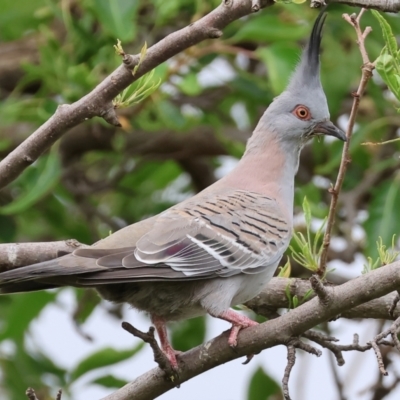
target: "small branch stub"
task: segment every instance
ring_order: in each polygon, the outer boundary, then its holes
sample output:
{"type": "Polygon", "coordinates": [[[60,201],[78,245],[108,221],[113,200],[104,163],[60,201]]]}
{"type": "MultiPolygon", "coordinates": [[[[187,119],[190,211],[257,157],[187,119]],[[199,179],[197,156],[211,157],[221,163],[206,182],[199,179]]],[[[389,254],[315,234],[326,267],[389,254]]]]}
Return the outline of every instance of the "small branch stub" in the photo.
{"type": "Polygon", "coordinates": [[[332,296],[328,288],[325,287],[322,282],[317,275],[314,275],[310,277],[311,286],[318,297],[322,305],[327,306],[331,303],[331,298],[332,296]]]}
{"type": "Polygon", "coordinates": [[[116,127],[120,127],[122,126],[118,118],[118,116],[113,105],[111,104],[107,109],[105,112],[101,113],[101,117],[107,122],[111,125],[115,126],[116,127]]]}
{"type": "Polygon", "coordinates": [[[36,394],[33,388],[28,388],[25,393],[29,400],[38,400],[38,397],[37,399],[36,394]]]}
{"type": "Polygon", "coordinates": [[[253,12],[258,12],[261,8],[260,0],[252,0],[252,7],[251,7],[253,12]]]}
{"type": "Polygon", "coordinates": [[[311,0],[310,5],[311,8],[320,8],[326,6],[326,4],[325,0],[311,0]]]}

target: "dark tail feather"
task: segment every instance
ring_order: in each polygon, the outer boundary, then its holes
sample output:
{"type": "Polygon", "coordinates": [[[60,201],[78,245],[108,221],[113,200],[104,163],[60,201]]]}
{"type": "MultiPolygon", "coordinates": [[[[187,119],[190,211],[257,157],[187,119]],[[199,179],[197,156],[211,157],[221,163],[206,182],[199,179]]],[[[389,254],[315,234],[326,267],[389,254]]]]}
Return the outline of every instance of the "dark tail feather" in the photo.
{"type": "Polygon", "coordinates": [[[7,294],[27,292],[37,291],[42,290],[56,288],[60,286],[54,284],[50,284],[34,281],[29,281],[25,282],[5,284],[0,286],[0,294],[7,294]]]}
{"type": "MultiPolygon", "coordinates": [[[[105,268],[97,266],[95,259],[85,259],[71,255],[67,255],[56,259],[43,262],[24,267],[18,268],[1,273],[0,274],[0,291],[4,293],[9,290],[5,288],[18,287],[25,287],[24,285],[20,285],[21,283],[39,280],[42,281],[51,278],[56,278],[65,276],[77,275],[105,270],[105,268]]],[[[37,284],[38,289],[31,289],[34,290],[39,290],[39,285],[44,285],[54,287],[58,284],[43,283],[37,284]]],[[[35,287],[35,283],[32,283],[31,287],[35,287]]],[[[29,285],[26,285],[28,291],[29,285]]]]}

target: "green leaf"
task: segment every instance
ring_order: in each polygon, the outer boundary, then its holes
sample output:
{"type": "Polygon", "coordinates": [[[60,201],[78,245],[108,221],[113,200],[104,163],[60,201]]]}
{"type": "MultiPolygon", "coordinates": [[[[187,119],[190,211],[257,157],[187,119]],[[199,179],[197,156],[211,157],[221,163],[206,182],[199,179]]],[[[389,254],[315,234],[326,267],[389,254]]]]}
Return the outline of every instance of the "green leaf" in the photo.
{"type": "Polygon", "coordinates": [[[371,10],[372,13],[379,22],[380,26],[381,26],[382,32],[388,51],[392,56],[392,57],[396,57],[398,48],[397,47],[397,42],[395,37],[393,34],[391,27],[387,21],[385,19],[379,12],[375,10],[371,10]]]}
{"type": "Polygon", "coordinates": [[[400,176],[398,173],[395,178],[382,183],[375,188],[372,193],[372,199],[370,200],[368,210],[369,216],[364,225],[367,235],[366,252],[374,261],[378,256],[378,251],[375,244],[380,235],[384,244],[389,244],[394,234],[399,234],[400,230],[399,222],[400,220],[400,176]]]}
{"type": "Polygon", "coordinates": [[[278,41],[286,42],[293,41],[303,38],[308,34],[309,28],[307,24],[301,25],[299,24],[287,23],[281,20],[275,15],[271,15],[264,13],[250,19],[241,27],[229,41],[235,42],[246,41],[254,41],[263,43],[268,42],[276,43],[278,41]]]}
{"type": "Polygon", "coordinates": [[[79,363],[71,373],[70,381],[73,382],[86,373],[95,369],[115,364],[130,358],[142,349],[145,343],[140,343],[131,349],[125,350],[117,350],[113,348],[104,348],[90,355],[79,363]]]}
{"type": "Polygon", "coordinates": [[[400,53],[397,44],[396,38],[393,33],[391,27],[381,14],[373,9],[372,11],[373,15],[378,19],[381,27],[384,40],[386,45],[383,49],[380,55],[375,62],[376,68],[381,77],[399,101],[400,99],[400,53]]]}
{"type": "Polygon", "coordinates": [[[47,4],[47,0],[19,0],[17,5],[14,0],[1,0],[0,25],[1,26],[0,33],[0,41],[13,40],[19,38],[42,23],[43,24],[42,15],[38,15],[37,11],[44,8],[47,4]]]}
{"type": "Polygon", "coordinates": [[[397,72],[395,68],[395,59],[389,54],[386,47],[382,50],[381,54],[376,61],[376,68],[378,72],[384,81],[395,96],[397,98],[400,100],[400,76],[397,72]]]}
{"type": "Polygon", "coordinates": [[[96,291],[92,289],[76,289],[75,293],[76,295],[76,299],[77,305],[73,317],[74,319],[79,325],[85,322],[86,320],[92,313],[96,307],[101,301],[100,297],[96,291]]]}
{"type": "Polygon", "coordinates": [[[198,95],[202,92],[202,88],[199,83],[197,77],[198,76],[194,73],[189,73],[183,77],[183,80],[179,83],[179,87],[183,93],[189,96],[194,96],[198,95]]]}
{"type": "Polygon", "coordinates": [[[115,377],[111,375],[106,375],[93,380],[91,383],[100,385],[107,388],[119,388],[127,384],[129,382],[128,381],[121,379],[115,377]]]}
{"type": "Polygon", "coordinates": [[[26,332],[31,321],[38,316],[44,307],[49,303],[55,299],[57,293],[41,291],[43,292],[29,293],[24,293],[10,297],[11,301],[7,308],[3,308],[0,312],[0,317],[2,321],[2,325],[0,335],[0,341],[6,338],[11,338],[14,340],[21,340],[23,336],[26,332]]]}
{"type": "Polygon", "coordinates": [[[135,20],[138,8],[139,2],[138,0],[94,0],[93,9],[99,19],[105,30],[107,32],[115,38],[118,38],[122,41],[132,41],[136,35],[136,25],[135,20]]]}
{"type": "Polygon", "coordinates": [[[19,198],[9,204],[0,208],[0,214],[7,215],[19,213],[31,207],[50,192],[53,187],[55,186],[59,179],[61,174],[61,169],[58,155],[54,152],[50,152],[47,157],[44,157],[39,161],[38,170],[39,177],[33,181],[27,182],[27,186],[29,186],[29,192],[19,196],[19,198]]]}
{"type": "Polygon", "coordinates": [[[299,50],[295,45],[284,43],[275,43],[267,47],[260,48],[256,52],[266,65],[270,83],[275,95],[280,94],[286,87],[298,59],[299,50]]]}
{"type": "Polygon", "coordinates": [[[14,217],[0,215],[0,242],[7,243],[13,242],[17,232],[17,225],[15,221],[14,217]]]}
{"type": "Polygon", "coordinates": [[[309,227],[310,227],[311,223],[311,211],[310,206],[308,202],[307,197],[304,197],[303,204],[302,203],[303,209],[303,210],[305,218],[306,226],[309,227]]]}
{"type": "Polygon", "coordinates": [[[279,384],[268,375],[265,372],[262,367],[259,367],[254,374],[251,379],[248,390],[247,400],[266,400],[276,398],[280,398],[281,394],[281,389],[279,384]]]}
{"type": "Polygon", "coordinates": [[[204,343],[206,331],[206,320],[204,316],[199,317],[179,322],[179,323],[172,326],[171,342],[173,347],[182,351],[186,351],[203,343],[204,343]]]}

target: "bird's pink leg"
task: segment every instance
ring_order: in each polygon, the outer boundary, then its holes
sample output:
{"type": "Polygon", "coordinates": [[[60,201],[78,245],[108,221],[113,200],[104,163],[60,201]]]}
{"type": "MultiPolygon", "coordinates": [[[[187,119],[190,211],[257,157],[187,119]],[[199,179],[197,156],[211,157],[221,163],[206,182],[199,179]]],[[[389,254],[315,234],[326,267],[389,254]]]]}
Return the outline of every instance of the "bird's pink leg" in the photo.
{"type": "Polygon", "coordinates": [[[172,347],[168,339],[167,331],[166,327],[166,323],[164,319],[157,316],[151,315],[151,319],[157,331],[162,349],[164,353],[168,359],[170,363],[172,368],[176,370],[178,369],[178,364],[176,356],[180,352],[175,351],[172,347]]]}
{"type": "Polygon", "coordinates": [[[233,324],[229,335],[228,344],[232,347],[236,347],[237,343],[237,337],[240,330],[249,327],[258,325],[258,323],[243,315],[234,311],[229,309],[225,311],[218,315],[213,315],[216,317],[227,321],[233,324]]]}

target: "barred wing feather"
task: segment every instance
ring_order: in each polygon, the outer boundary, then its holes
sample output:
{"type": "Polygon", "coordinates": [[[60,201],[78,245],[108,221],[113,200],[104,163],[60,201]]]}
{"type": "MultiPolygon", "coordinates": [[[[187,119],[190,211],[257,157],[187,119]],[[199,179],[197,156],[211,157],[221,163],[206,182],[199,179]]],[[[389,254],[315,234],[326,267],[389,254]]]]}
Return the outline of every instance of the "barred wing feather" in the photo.
{"type": "Polygon", "coordinates": [[[271,265],[275,265],[287,247],[290,237],[288,225],[275,200],[259,194],[237,190],[229,194],[215,196],[211,199],[203,202],[187,202],[184,206],[173,208],[161,214],[153,229],[139,240],[134,254],[123,259],[123,266],[128,267],[138,260],[146,264],[166,264],[176,271],[182,272],[188,277],[206,273],[212,273],[222,276],[231,276],[242,272],[247,273],[259,272],[261,266],[265,268],[271,265]]]}

